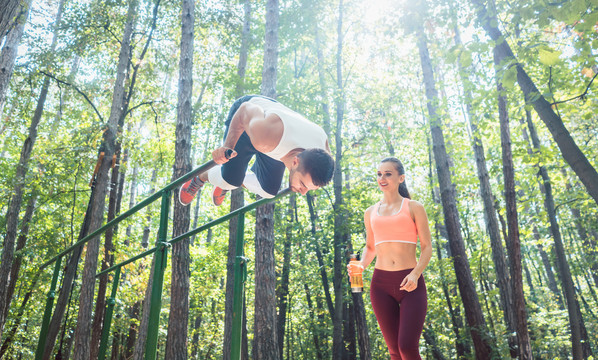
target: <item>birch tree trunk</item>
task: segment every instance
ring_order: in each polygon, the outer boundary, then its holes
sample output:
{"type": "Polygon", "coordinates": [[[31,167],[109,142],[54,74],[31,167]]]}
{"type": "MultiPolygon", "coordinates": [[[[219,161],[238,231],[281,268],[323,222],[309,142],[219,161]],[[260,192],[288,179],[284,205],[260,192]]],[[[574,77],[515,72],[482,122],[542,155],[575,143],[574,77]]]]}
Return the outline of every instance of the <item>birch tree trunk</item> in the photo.
{"type": "MultiPolygon", "coordinates": [[[[129,4],[120,52],[110,115],[101,147],[105,155],[99,169],[96,190],[97,194],[94,200],[90,225],[90,230],[94,231],[103,224],[105,199],[107,191],[109,170],[112,164],[112,158],[115,153],[117,129],[119,121],[126,112],[125,76],[130,60],[131,40],[138,4],[137,0],[131,0],[129,4]]],[[[75,330],[75,339],[73,356],[74,360],[87,360],[90,355],[90,335],[92,307],[95,284],[95,276],[98,258],[100,237],[96,236],[87,243],[86,256],[83,272],[77,323],[75,330]]]]}
{"type": "MultiPolygon", "coordinates": [[[[8,309],[12,299],[7,296],[10,272],[14,258],[15,242],[17,236],[18,220],[23,198],[23,191],[26,186],[26,175],[28,171],[29,162],[37,137],[37,129],[42,117],[51,79],[45,76],[40,92],[35,111],[31,120],[28,135],[23,144],[13,183],[12,195],[9,208],[6,215],[6,234],[4,238],[1,258],[0,263],[0,339],[6,321],[4,309],[8,309]]],[[[58,25],[61,20],[62,12],[64,5],[64,0],[61,0],[56,18],[53,37],[50,48],[50,54],[52,54],[56,48],[58,33],[58,25]]]]}
{"type": "MultiPolygon", "coordinates": [[[[256,208],[255,262],[255,315],[253,356],[255,360],[278,360],[280,356],[279,351],[276,323],[276,300],[275,291],[276,283],[274,249],[274,220],[273,222],[275,203],[270,203],[256,208]]],[[[276,90],[278,59],[279,1],[275,0],[267,0],[266,7],[265,46],[261,94],[272,98],[276,98],[276,90]]]]}
{"type": "MultiPolygon", "coordinates": [[[[194,33],[194,18],[195,2],[191,0],[182,0],[182,21],[179,70],[179,76],[175,154],[172,181],[191,171],[191,142],[193,69],[194,33]]],[[[189,238],[172,245],[171,303],[167,338],[165,359],[184,360],[188,358],[187,343],[189,308],[190,262],[189,243],[189,238]]],[[[173,238],[178,236],[188,231],[190,223],[190,207],[181,205],[178,201],[174,201],[173,224],[173,238]]]]}
{"type": "Polygon", "coordinates": [[[492,351],[492,345],[488,335],[486,325],[471,273],[461,232],[461,228],[449,166],[449,159],[446,149],[444,137],[437,109],[438,97],[428,49],[426,37],[424,33],[421,15],[416,21],[415,29],[425,88],[434,155],[440,188],[442,205],[454,267],[470,331],[473,341],[477,359],[487,359],[491,357],[492,351]]]}
{"type": "Polygon", "coordinates": [[[480,23],[490,37],[496,44],[496,55],[499,63],[505,64],[510,61],[514,61],[516,66],[518,83],[528,103],[531,103],[541,119],[551,133],[565,160],[571,167],[584,185],[589,194],[598,205],[598,173],[577,145],[559,115],[556,114],[551,105],[544,97],[522,66],[517,60],[508,42],[496,25],[498,21],[495,14],[489,11],[482,0],[470,0],[476,11],[480,23]]]}

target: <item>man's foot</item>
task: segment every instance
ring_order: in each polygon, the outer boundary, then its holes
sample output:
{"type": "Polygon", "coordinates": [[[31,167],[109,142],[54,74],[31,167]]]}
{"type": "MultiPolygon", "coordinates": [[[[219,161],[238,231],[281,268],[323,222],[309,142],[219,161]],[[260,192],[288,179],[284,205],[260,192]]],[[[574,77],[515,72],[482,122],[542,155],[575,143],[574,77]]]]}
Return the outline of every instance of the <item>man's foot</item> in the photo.
{"type": "Polygon", "coordinates": [[[225,198],[228,191],[216,186],[215,186],[212,193],[212,198],[214,205],[219,206],[222,204],[225,198]]]}
{"type": "Polygon", "coordinates": [[[183,206],[187,206],[191,203],[198,192],[203,186],[204,182],[200,180],[199,176],[195,176],[190,180],[185,183],[181,187],[179,191],[179,201],[183,206]]]}

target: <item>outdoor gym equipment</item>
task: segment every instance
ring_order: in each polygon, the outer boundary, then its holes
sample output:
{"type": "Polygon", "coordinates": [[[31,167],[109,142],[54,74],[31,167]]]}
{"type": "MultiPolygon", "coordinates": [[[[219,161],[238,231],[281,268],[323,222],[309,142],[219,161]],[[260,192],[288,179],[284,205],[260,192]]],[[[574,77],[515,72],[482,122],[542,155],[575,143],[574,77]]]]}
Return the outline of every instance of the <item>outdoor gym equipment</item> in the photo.
{"type": "Polygon", "coordinates": [[[167,263],[167,250],[172,244],[183,240],[232,218],[238,216],[237,227],[234,286],[233,299],[233,317],[231,355],[231,359],[241,359],[241,342],[242,308],[244,293],[244,283],[246,276],[246,259],[244,255],[244,214],[264,204],[275,201],[291,193],[289,188],[281,191],[274,198],[262,199],[235,210],[230,213],[167,241],[168,221],[172,191],[191,178],[216,166],[215,162],[211,160],[186,174],[156,192],[127,211],[91,233],[43,264],[41,270],[54,263],[54,269],[50,289],[48,293],[35,360],[42,359],[52,312],[55,295],[55,291],[63,257],[78,247],[83,245],[95,237],[100,235],[135,213],[161,198],[161,206],[158,236],[154,247],[140,254],[96,274],[96,278],[104,274],[114,271],[111,294],[107,302],[98,360],[104,360],[106,355],[114,305],[117,291],[121,268],[126,265],[153,253],[155,266],[151,287],[148,333],[145,348],[145,359],[152,360],[156,359],[160,313],[164,275],[167,263]]]}

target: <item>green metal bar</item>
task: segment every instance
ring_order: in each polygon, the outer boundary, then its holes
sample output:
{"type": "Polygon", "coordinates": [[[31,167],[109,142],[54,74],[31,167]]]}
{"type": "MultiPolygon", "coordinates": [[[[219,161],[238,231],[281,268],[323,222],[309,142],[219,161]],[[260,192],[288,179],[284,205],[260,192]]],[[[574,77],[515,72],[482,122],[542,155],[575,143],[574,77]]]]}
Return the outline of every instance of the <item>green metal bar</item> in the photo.
{"type": "Polygon", "coordinates": [[[68,253],[79,246],[87,242],[96,236],[102,234],[108,229],[116,225],[138,211],[147,206],[159,198],[165,193],[176,187],[195,175],[207,171],[217,164],[211,159],[210,161],[184,175],[163,188],[139,203],[130,209],[88,235],[60,253],[59,254],[42,265],[39,269],[43,269],[52,263],[58,258],[68,253]]]}
{"type": "MultiPolygon", "coordinates": [[[[276,197],[269,199],[262,199],[238,209],[230,213],[205,224],[199,227],[179,236],[168,241],[169,245],[183,240],[228,220],[235,216],[245,213],[259,206],[276,200],[291,193],[291,189],[287,188],[277,194],[276,197]]],[[[121,267],[153,253],[160,249],[160,247],[154,247],[134,257],[124,261],[104,270],[96,275],[96,278],[104,274],[112,271],[119,267],[121,267]]]]}
{"type": "Polygon", "coordinates": [[[160,223],[156,245],[159,249],[154,256],[154,272],[152,282],[152,289],[151,293],[148,328],[148,333],[145,350],[145,359],[152,360],[156,360],[157,344],[158,338],[163,284],[164,278],[164,274],[167,264],[167,249],[170,245],[165,242],[167,237],[171,190],[166,190],[162,196],[160,223]]]}
{"type": "Polygon", "coordinates": [[[99,352],[98,356],[98,360],[104,360],[106,355],[108,342],[109,338],[111,325],[115,303],[115,299],[119,283],[121,268],[117,268],[114,274],[113,282],[112,287],[112,291],[110,297],[107,302],[107,306],[105,315],[99,352]]]}
{"type": "Polygon", "coordinates": [[[233,306],[231,342],[231,360],[241,360],[242,323],[243,317],[243,309],[244,287],[245,279],[243,275],[246,265],[246,260],[244,256],[244,223],[245,218],[244,213],[238,215],[237,226],[235,255],[234,281],[233,294],[233,306]]]}
{"type": "Polygon", "coordinates": [[[291,193],[292,192],[290,188],[286,188],[278,193],[275,197],[271,198],[264,198],[243,207],[235,210],[226,215],[212,221],[188,232],[179,236],[168,241],[171,244],[175,243],[190,237],[211,227],[226,221],[242,213],[245,213],[256,208],[260,206],[277,200],[291,193]]]}
{"type": "Polygon", "coordinates": [[[113,266],[100,272],[100,273],[96,274],[96,279],[104,274],[105,274],[122,267],[137,260],[153,253],[162,248],[160,247],[154,247],[142,253],[113,266]]]}
{"type": "Polygon", "coordinates": [[[42,325],[35,358],[37,360],[41,360],[43,357],[44,349],[46,344],[46,340],[52,313],[55,296],[55,289],[57,284],[58,278],[60,271],[62,258],[61,257],[56,261],[55,265],[50,289],[48,293],[47,298],[42,325]]]}

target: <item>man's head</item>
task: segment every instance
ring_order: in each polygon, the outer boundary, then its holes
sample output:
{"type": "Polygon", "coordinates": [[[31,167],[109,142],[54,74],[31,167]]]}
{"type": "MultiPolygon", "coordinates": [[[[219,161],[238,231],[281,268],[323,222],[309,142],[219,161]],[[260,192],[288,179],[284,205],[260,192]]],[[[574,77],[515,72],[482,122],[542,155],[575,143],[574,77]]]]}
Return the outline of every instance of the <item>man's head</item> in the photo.
{"type": "Polygon", "coordinates": [[[296,159],[296,165],[291,168],[289,174],[289,180],[291,189],[304,195],[310,190],[314,190],[329,183],[333,175],[335,164],[331,155],[323,149],[314,148],[305,150],[298,155],[296,159]]]}

